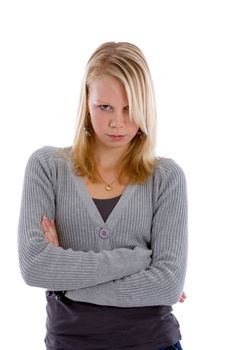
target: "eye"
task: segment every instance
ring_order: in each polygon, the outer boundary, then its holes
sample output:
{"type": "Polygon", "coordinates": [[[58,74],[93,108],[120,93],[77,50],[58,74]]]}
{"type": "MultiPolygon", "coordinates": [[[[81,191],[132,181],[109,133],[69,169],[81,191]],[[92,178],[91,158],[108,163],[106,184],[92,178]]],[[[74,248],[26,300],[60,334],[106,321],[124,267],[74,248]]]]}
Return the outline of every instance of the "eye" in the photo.
{"type": "Polygon", "coordinates": [[[104,111],[109,111],[111,108],[111,106],[106,104],[102,105],[99,105],[99,108],[104,111]]]}

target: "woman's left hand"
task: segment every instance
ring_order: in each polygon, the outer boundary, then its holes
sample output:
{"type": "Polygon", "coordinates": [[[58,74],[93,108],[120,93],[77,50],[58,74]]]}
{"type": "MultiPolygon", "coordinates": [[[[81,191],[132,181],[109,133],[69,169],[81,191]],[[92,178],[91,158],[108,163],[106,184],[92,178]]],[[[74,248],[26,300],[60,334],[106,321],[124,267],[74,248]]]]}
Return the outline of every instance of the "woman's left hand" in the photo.
{"type": "Polygon", "coordinates": [[[185,293],[186,292],[183,292],[179,300],[180,303],[183,303],[187,297],[185,293]]]}
{"type": "Polygon", "coordinates": [[[57,247],[59,247],[58,235],[57,232],[55,224],[54,219],[49,219],[45,216],[43,216],[41,221],[41,225],[44,232],[44,237],[46,241],[52,244],[57,247]]]}

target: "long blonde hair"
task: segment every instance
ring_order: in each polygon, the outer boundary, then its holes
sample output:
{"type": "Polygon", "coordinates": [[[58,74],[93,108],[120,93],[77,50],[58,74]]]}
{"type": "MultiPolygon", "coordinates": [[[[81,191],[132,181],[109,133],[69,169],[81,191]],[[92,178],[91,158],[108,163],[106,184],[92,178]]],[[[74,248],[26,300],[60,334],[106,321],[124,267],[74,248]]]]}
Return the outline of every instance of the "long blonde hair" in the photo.
{"type": "Polygon", "coordinates": [[[141,132],[136,135],[130,143],[128,149],[121,159],[118,165],[120,170],[119,182],[126,175],[130,183],[143,183],[152,172],[156,161],[155,153],[156,135],[156,108],[153,87],[150,72],[145,57],[139,48],[131,43],[123,42],[107,42],[98,47],[89,60],[86,67],[81,90],[77,119],[76,131],[72,148],[72,154],[71,158],[74,172],[78,175],[84,176],[88,176],[93,183],[99,180],[94,154],[94,144],[93,137],[86,135],[84,128],[91,129],[90,120],[88,117],[88,88],[90,83],[101,76],[107,75],[116,78],[124,87],[128,98],[129,112],[130,119],[134,121],[139,127],[141,132]]]}

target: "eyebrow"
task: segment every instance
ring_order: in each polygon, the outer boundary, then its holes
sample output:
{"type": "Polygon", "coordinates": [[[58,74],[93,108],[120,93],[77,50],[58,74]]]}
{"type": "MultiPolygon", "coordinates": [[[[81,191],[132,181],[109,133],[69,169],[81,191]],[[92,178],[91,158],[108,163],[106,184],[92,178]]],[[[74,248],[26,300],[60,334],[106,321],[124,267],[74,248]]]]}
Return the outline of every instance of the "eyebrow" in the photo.
{"type": "Polygon", "coordinates": [[[96,100],[93,102],[97,103],[104,104],[109,104],[111,103],[101,100],[96,100]]]}

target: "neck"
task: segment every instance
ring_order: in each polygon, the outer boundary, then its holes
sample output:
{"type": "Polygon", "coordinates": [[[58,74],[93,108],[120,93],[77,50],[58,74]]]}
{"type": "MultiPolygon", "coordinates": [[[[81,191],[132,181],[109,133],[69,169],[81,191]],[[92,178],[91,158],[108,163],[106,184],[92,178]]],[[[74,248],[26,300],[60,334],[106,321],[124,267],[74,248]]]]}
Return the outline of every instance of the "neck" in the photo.
{"type": "Polygon", "coordinates": [[[95,153],[95,159],[99,169],[107,170],[110,171],[112,170],[113,171],[117,170],[118,162],[120,159],[122,155],[122,151],[117,149],[105,150],[101,149],[103,150],[96,150],[95,153]]]}

